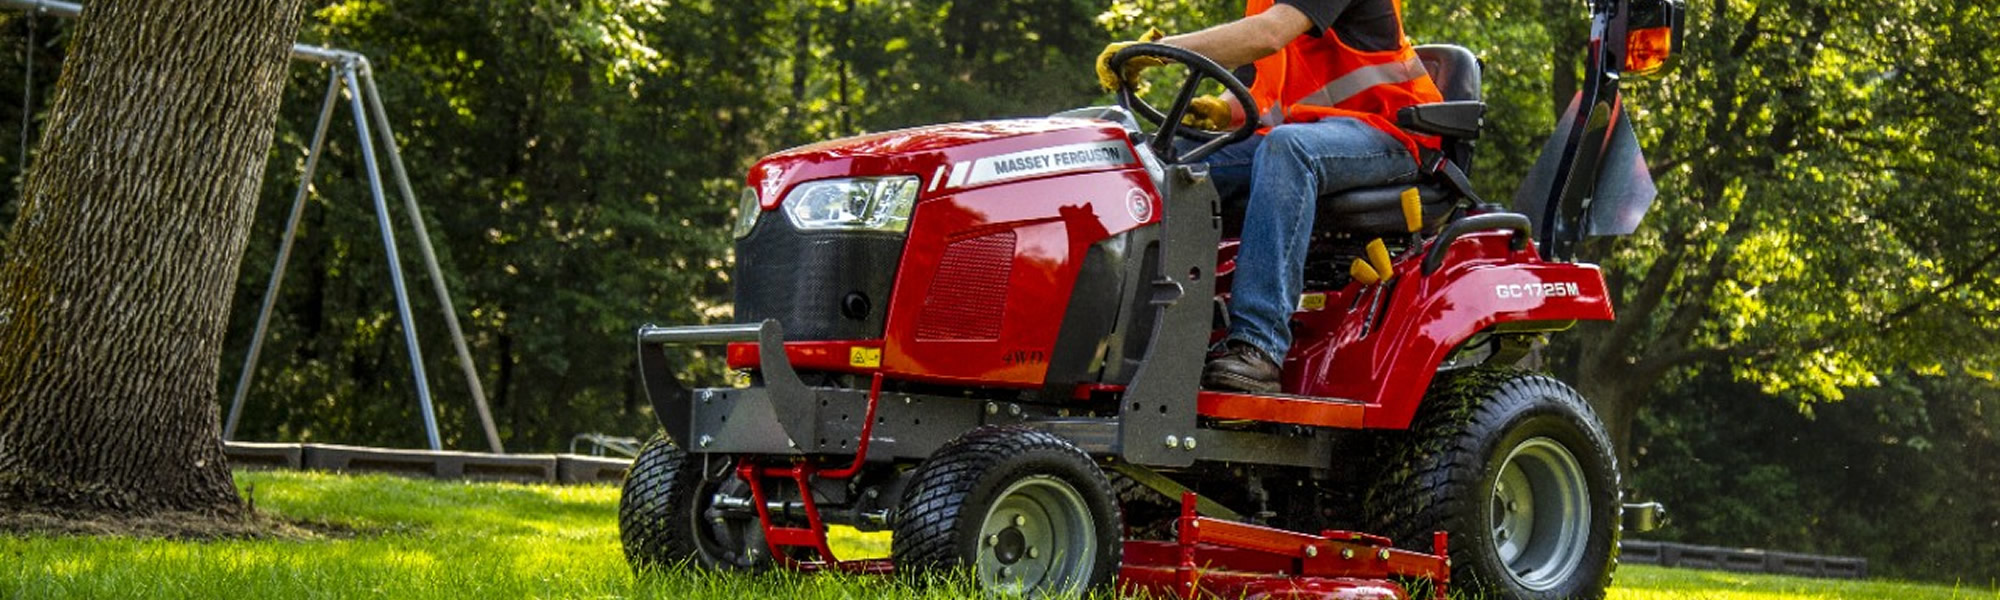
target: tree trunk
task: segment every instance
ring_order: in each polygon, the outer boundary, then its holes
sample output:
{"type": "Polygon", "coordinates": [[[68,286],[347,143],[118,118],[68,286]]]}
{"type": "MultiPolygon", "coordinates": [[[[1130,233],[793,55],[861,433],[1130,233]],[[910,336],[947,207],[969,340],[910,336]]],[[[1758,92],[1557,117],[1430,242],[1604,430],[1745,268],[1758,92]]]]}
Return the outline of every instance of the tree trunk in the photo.
{"type": "MultiPolygon", "coordinates": [[[[1628,472],[1632,466],[1633,452],[1631,438],[1636,417],[1647,398],[1647,394],[1661,377],[1634,372],[1630,369],[1613,366],[1621,361],[1600,361],[1572,357],[1565,377],[1581,395],[1589,401],[1611,440],[1618,464],[1628,472]]],[[[1595,327],[1600,335],[1610,327],[1595,327]]]]}
{"type": "Polygon", "coordinates": [[[23,205],[0,265],[0,499],[15,505],[139,513],[181,509],[234,515],[242,509],[220,446],[216,389],[226,319],[269,148],[302,0],[202,0],[166,3],[147,0],[93,0],[85,7],[48,116],[41,151],[23,186],[23,205]]]}

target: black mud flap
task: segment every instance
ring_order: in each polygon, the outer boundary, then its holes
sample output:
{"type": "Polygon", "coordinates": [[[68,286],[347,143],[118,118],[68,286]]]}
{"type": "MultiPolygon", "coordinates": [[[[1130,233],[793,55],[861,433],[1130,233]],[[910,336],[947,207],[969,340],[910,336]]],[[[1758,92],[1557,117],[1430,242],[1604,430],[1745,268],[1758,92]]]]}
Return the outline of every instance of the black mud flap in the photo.
{"type": "MultiPolygon", "coordinates": [[[[1579,167],[1600,167],[1594,185],[1571,190],[1563,200],[1566,204],[1557,231],[1571,232],[1570,240],[1584,237],[1626,235],[1635,231],[1657,195],[1657,190],[1630,122],[1622,109],[1615,111],[1593,111],[1612,114],[1610,133],[1598,144],[1593,144],[1591,136],[1586,134],[1579,167]],[[1587,197],[1589,205],[1577,207],[1581,214],[1573,213],[1568,203],[1581,201],[1587,197]],[[1594,157],[1589,155],[1590,149],[1602,147],[1602,152],[1594,157]]],[[[1578,110],[1579,95],[1570,104],[1514,199],[1514,211],[1533,217],[1542,215],[1556,185],[1556,177],[1564,142],[1568,137],[1578,110]]],[[[1595,124],[1589,134],[1601,135],[1604,129],[1602,124],[1595,124]]],[[[1536,224],[1546,229],[1549,224],[1536,224]]]]}

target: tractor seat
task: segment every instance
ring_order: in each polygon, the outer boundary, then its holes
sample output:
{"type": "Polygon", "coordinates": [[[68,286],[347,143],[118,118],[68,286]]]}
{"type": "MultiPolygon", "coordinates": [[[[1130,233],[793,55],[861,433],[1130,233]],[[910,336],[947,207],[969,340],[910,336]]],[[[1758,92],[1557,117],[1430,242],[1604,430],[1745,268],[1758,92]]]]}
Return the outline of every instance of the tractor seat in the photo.
{"type": "MultiPolygon", "coordinates": [[[[1398,113],[1398,124],[1406,130],[1443,137],[1443,154],[1461,169],[1470,172],[1471,140],[1477,137],[1483,121],[1484,104],[1481,100],[1481,70],[1477,59],[1467,48],[1451,45],[1422,45],[1414,48],[1441,94],[1444,102],[1407,107],[1398,113]]],[[[1319,223],[1334,230],[1363,234],[1401,233],[1407,230],[1399,199],[1404,190],[1415,187],[1419,190],[1425,231],[1435,231],[1448,215],[1457,199],[1439,175],[1424,175],[1415,183],[1398,183],[1350,189],[1322,196],[1318,200],[1319,223]]]]}
{"type": "Polygon", "coordinates": [[[1356,233],[1381,234],[1407,232],[1407,227],[1401,205],[1401,197],[1404,191],[1412,187],[1418,189],[1423,218],[1423,231],[1433,232],[1440,227],[1453,208],[1453,197],[1447,189],[1430,181],[1405,184],[1359,188],[1318,197],[1318,226],[1332,230],[1356,233]]]}

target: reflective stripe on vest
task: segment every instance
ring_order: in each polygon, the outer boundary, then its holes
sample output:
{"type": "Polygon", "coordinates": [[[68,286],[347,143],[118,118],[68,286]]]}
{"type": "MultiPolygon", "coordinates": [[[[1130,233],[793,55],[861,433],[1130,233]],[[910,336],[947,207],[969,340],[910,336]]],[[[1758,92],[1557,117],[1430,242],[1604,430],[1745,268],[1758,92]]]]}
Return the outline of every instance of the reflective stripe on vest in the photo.
{"type": "MultiPolygon", "coordinates": [[[[1378,85],[1407,83],[1429,75],[1427,70],[1418,57],[1413,54],[1403,61],[1372,65],[1358,68],[1343,75],[1314,92],[1298,100],[1296,104],[1333,108],[1345,101],[1378,85]]],[[[1286,107],[1280,103],[1274,103],[1260,117],[1260,122],[1267,127],[1285,123],[1286,107]]]]}

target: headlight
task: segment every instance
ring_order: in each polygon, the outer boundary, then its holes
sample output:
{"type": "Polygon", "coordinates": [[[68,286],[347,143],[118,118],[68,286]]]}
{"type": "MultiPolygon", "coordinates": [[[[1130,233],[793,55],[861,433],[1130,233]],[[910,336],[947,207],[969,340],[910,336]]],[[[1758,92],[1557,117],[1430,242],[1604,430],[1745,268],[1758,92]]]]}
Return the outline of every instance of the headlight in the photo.
{"type": "Polygon", "coordinates": [[[734,237],[738,239],[746,237],[754,227],[762,211],[758,194],[754,188],[745,188],[740,196],[734,231],[734,237]]]}
{"type": "Polygon", "coordinates": [[[783,200],[781,208],[794,226],[802,230],[831,229],[855,229],[900,232],[905,230],[918,193],[919,179],[912,176],[833,179],[809,182],[796,186],[783,200]]]}

